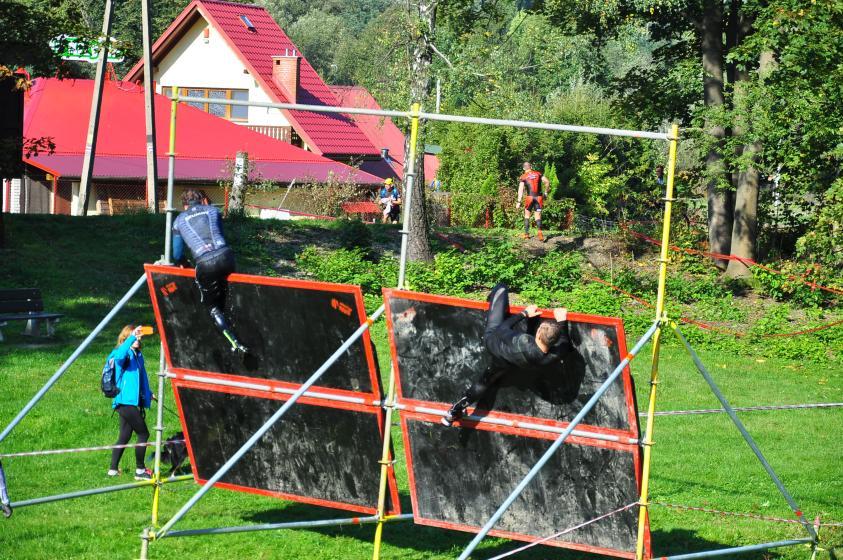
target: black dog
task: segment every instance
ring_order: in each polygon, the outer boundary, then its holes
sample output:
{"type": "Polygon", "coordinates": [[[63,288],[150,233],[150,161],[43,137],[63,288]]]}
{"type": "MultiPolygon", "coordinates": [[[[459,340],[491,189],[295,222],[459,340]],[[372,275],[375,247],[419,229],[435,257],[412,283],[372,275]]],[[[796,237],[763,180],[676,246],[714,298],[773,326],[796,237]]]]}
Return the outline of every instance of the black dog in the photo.
{"type": "Polygon", "coordinates": [[[166,464],[170,465],[169,476],[179,475],[181,471],[187,472],[190,466],[188,461],[187,465],[183,465],[188,457],[184,434],[183,432],[178,432],[162,443],[161,458],[162,464],[166,464]]]}

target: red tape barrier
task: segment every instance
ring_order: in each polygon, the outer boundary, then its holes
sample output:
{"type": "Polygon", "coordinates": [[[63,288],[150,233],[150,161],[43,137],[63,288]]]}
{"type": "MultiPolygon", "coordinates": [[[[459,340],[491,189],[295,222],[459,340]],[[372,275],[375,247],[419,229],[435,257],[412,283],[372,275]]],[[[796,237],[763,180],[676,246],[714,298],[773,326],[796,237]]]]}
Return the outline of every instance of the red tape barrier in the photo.
{"type": "MultiPolygon", "coordinates": [[[[843,295],[843,289],[825,286],[806,280],[803,278],[767,266],[750,259],[734,255],[708,252],[689,248],[685,248],[673,245],[669,245],[669,249],[673,251],[696,255],[709,257],[721,260],[733,260],[738,261],[749,267],[757,267],[774,274],[777,274],[810,287],[816,289],[839,295],[843,295]]],[[[620,228],[624,231],[633,236],[644,240],[654,245],[661,246],[661,241],[631,229],[624,223],[621,223],[620,228]]]]}
{"type": "MultiPolygon", "coordinates": [[[[678,320],[683,323],[693,325],[703,329],[722,334],[738,337],[750,336],[748,333],[727,329],[689,318],[679,317],[678,320]]],[[[839,325],[843,325],[843,320],[839,320],[827,324],[812,328],[792,332],[782,333],[776,333],[757,335],[760,338],[770,338],[795,336],[809,334],[831,328],[839,325]]],[[[591,281],[599,283],[608,287],[651,309],[656,308],[653,304],[623,289],[597,277],[586,276],[585,279],[591,281]]]]}

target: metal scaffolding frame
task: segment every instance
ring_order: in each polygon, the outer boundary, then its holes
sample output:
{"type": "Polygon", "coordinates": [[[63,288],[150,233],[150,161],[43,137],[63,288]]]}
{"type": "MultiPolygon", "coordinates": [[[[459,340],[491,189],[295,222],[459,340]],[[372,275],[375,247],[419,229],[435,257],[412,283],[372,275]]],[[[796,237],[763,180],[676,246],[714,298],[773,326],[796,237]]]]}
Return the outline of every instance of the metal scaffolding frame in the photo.
{"type": "MultiPolygon", "coordinates": [[[[164,264],[171,264],[171,230],[175,209],[173,205],[174,176],[176,161],[176,116],[181,102],[212,102],[216,104],[243,105],[280,109],[343,114],[361,114],[385,117],[409,119],[411,128],[402,235],[398,288],[404,289],[418,141],[419,122],[426,120],[627,137],[669,142],[668,170],[665,195],[656,315],[652,325],[571,422],[473,539],[460,556],[460,560],[467,559],[508,508],[570,435],[582,435],[575,428],[645,344],[652,340],[651,384],[646,427],[639,444],[645,450],[640,491],[636,559],[643,560],[649,505],[649,478],[662,329],[667,325],[672,327],[689,352],[695,364],[808,533],[810,537],[672,556],[671,560],[683,560],[805,544],[818,545],[818,536],[738,418],[690,345],[665,312],[666,281],[677,148],[680,133],[676,124],[666,133],[502,119],[472,117],[423,112],[417,103],[407,111],[378,110],[283,103],[270,103],[176,96],[171,101],[164,264]]],[[[302,396],[320,394],[309,390],[321,376],[385,311],[382,304],[297,391],[290,391],[290,396],[269,420],[159,529],[160,486],[192,477],[161,478],[161,458],[165,383],[167,378],[185,378],[189,376],[167,372],[163,349],[158,377],[158,400],[153,480],[38,498],[14,504],[21,506],[148,486],[154,487],[151,524],[141,535],[141,558],[147,558],[150,541],[173,537],[357,524],[376,524],[373,553],[374,560],[379,560],[384,523],[412,519],[412,514],[390,516],[386,514],[387,475],[394,462],[390,460],[392,414],[403,407],[396,404],[394,367],[390,372],[387,392],[384,400],[375,402],[386,410],[377,514],[367,517],[173,531],[173,527],[302,396]]],[[[0,435],[1,443],[145,282],[144,274],[4,430],[0,435]]],[[[227,381],[226,383],[263,389],[262,385],[227,381]]],[[[195,375],[197,382],[208,380],[195,375]]]]}

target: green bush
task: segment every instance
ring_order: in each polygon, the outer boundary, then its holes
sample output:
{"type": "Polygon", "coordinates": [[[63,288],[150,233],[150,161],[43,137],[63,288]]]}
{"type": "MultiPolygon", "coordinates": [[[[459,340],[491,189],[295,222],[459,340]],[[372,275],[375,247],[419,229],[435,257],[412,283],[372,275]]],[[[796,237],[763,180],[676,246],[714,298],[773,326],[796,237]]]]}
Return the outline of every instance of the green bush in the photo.
{"type": "Polygon", "coordinates": [[[372,241],[372,235],[368,226],[358,219],[351,220],[340,220],[337,229],[337,236],[342,247],[346,249],[359,249],[365,253],[370,252],[372,241]]]}
{"type": "Polygon", "coordinates": [[[315,246],[308,246],[297,257],[297,264],[310,275],[322,281],[361,285],[364,291],[371,293],[379,293],[383,287],[395,286],[397,282],[397,264],[394,258],[384,258],[378,264],[367,259],[365,253],[360,249],[340,249],[333,251],[319,251],[315,246]]]}
{"type": "Polygon", "coordinates": [[[418,291],[451,295],[458,295],[463,293],[471,287],[472,281],[464,259],[461,254],[453,250],[435,255],[434,263],[409,263],[407,274],[407,284],[409,288],[418,291]]]}
{"type": "Polygon", "coordinates": [[[804,307],[830,307],[835,305],[839,302],[840,298],[829,292],[818,289],[805,284],[805,282],[811,282],[820,285],[843,289],[832,270],[815,265],[806,266],[792,261],[781,261],[778,266],[782,273],[768,271],[760,267],[751,267],[752,275],[762,292],[780,301],[789,301],[804,307]]]}

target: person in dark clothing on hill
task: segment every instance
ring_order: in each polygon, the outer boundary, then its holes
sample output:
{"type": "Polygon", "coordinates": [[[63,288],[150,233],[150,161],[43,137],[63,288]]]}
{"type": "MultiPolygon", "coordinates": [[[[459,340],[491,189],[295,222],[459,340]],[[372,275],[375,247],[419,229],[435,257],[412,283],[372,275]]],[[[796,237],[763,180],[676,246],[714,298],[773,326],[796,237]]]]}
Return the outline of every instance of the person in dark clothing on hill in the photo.
{"type": "Polygon", "coordinates": [[[234,333],[224,312],[228,276],[235,271],[235,262],[234,253],[226,243],[223,234],[221,213],[217,208],[209,204],[206,196],[200,191],[189,189],[182,194],[182,200],[185,210],[175,220],[173,226],[173,258],[178,265],[185,262],[184,248],[185,244],[192,255],[195,265],[196,283],[200,291],[201,301],[207,308],[216,327],[230,343],[233,351],[247,352],[234,333]]]}
{"type": "Polygon", "coordinates": [[[481,376],[450,409],[442,419],[442,423],[449,426],[464,416],[466,408],[481,400],[509,371],[547,366],[561,360],[571,347],[568,335],[567,310],[563,308],[554,309],[554,321],[545,321],[540,324],[534,336],[518,328],[520,322],[540,315],[537,306],[531,305],[519,314],[507,316],[509,311],[509,298],[507,286],[501,283],[494,287],[488,297],[489,305],[483,341],[486,349],[492,357],[492,363],[481,376]]]}

